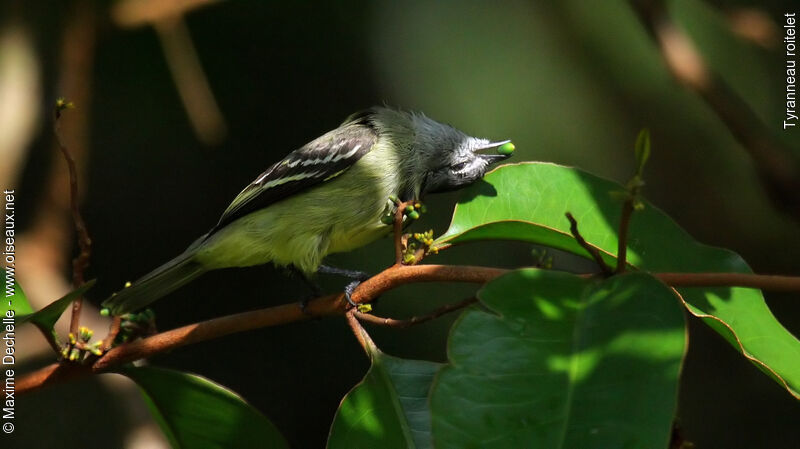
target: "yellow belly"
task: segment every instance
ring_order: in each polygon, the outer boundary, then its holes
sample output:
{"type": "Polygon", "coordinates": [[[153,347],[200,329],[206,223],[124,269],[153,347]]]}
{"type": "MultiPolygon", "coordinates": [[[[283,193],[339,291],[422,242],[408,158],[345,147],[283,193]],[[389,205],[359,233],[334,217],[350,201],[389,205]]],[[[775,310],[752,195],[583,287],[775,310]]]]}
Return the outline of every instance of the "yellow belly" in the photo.
{"type": "Polygon", "coordinates": [[[314,273],[326,254],[348,251],[367,244],[389,233],[392,228],[379,220],[388,210],[388,199],[390,195],[397,195],[398,174],[382,172],[379,153],[372,150],[344,174],[327,182],[234,221],[213,235],[197,249],[195,258],[210,269],[254,265],[272,262],[278,265],[293,265],[307,273],[314,273]]]}

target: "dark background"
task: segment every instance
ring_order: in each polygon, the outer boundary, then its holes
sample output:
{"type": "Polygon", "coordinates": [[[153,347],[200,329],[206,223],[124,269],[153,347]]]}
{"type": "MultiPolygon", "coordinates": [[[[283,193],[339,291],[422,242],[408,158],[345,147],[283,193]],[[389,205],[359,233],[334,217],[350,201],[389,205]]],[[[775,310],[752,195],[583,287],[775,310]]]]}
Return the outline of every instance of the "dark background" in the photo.
{"type": "MultiPolygon", "coordinates": [[[[647,168],[645,195],[703,243],[730,248],[743,256],[757,272],[798,274],[798,223],[778,211],[768,199],[745,151],[704,102],[675,83],[665,69],[657,51],[625,1],[562,2],[283,2],[229,1],[194,10],[184,16],[204,70],[228,127],[226,137],[213,145],[202,144],[193,132],[169,71],[160,42],[152,27],[120,28],[109,19],[109,3],[94,2],[98,23],[89,108],[79,106],[68,114],[90,113],[84,213],[95,245],[88,277],[99,279],[90,296],[94,303],[175,255],[210,227],[240,189],[281,156],[337,125],[351,112],[382,103],[420,111],[476,136],[514,140],[518,148],[513,160],[541,160],[576,166],[623,183],[633,171],[632,144],[640,127],[652,131],[653,153],[647,168]]],[[[152,364],[196,372],[236,391],[274,421],[294,447],[322,447],[339,400],[362,377],[369,363],[342,319],[327,319],[245,333],[179,349],[152,359],[152,364]]],[[[678,415],[686,437],[700,448],[797,448],[800,440],[800,408],[796,400],[697,320],[690,319],[690,346],[682,378],[678,415]]],[[[769,50],[733,35],[728,25],[730,12],[756,6],[774,21],[778,35],[791,2],[706,2],[685,0],[670,2],[672,16],[688,30],[713,68],[737,91],[781,139],[798,151],[800,130],[783,131],[785,72],[780,41],[769,50]]],[[[18,447],[121,447],[128,422],[137,419],[117,397],[95,382],[81,382],[19,398],[18,447]]],[[[292,301],[309,294],[303,283],[270,266],[212,272],[154,305],[161,330],[234,312],[292,301]]],[[[8,2],[3,19],[29,27],[42,72],[42,111],[58,97],[59,55],[64,24],[76,6],[69,2],[8,2]]],[[[373,329],[376,342],[391,355],[443,361],[450,317],[406,330],[373,329]]],[[[383,297],[377,309],[381,316],[405,317],[472,294],[469,286],[404,287],[383,297]]],[[[42,113],[20,183],[21,204],[36,205],[52,160],[52,135],[46,112],[42,113]]],[[[448,251],[438,261],[517,266],[531,263],[530,248],[497,242],[448,251]]],[[[387,238],[352,253],[330,256],[329,264],[375,272],[392,262],[391,242],[387,238]]],[[[775,315],[795,335],[800,334],[800,297],[769,293],[766,298],[775,315]]],[[[428,198],[429,214],[414,229],[445,231],[456,194],[428,198]]],[[[556,254],[556,265],[567,269],[586,270],[574,257],[556,254]]],[[[341,289],[341,279],[320,277],[324,289],[341,289]]],[[[33,210],[22,211],[23,227],[33,219],[33,210]]]]}

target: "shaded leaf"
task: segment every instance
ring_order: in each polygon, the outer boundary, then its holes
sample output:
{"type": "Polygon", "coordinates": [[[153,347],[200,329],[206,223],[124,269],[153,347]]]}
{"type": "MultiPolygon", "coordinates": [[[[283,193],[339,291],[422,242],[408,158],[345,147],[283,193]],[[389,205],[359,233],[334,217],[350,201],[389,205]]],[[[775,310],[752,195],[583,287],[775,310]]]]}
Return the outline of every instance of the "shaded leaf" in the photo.
{"type": "Polygon", "coordinates": [[[489,283],[477,295],[489,311],[474,308],[465,312],[454,325],[448,343],[449,364],[442,368],[433,386],[431,401],[434,441],[437,448],[491,447],[584,448],[664,448],[668,446],[676,406],[680,368],[686,347],[684,314],[679,301],[671,290],[645,273],[631,273],[604,280],[587,279],[560,272],[526,269],[512,272],[489,283]]]}
{"type": "Polygon", "coordinates": [[[282,448],[289,446],[272,423],[260,412],[235,393],[222,386],[200,376],[177,371],[150,367],[129,367],[118,371],[138,384],[149,407],[151,412],[174,448],[231,448],[235,447],[282,448]]]}
{"type": "Polygon", "coordinates": [[[431,383],[437,370],[441,365],[433,362],[396,358],[383,353],[373,347],[371,352],[372,364],[364,379],[345,396],[334,418],[328,442],[329,448],[431,448],[430,417],[428,398],[431,383]]]}
{"type": "Polygon", "coordinates": [[[44,332],[52,335],[54,341],[58,341],[54,328],[55,324],[70,304],[77,298],[83,295],[95,284],[95,280],[90,280],[77,289],[56,300],[40,310],[30,314],[17,318],[17,323],[20,324],[27,322],[31,322],[44,332]]]}
{"type": "MultiPolygon", "coordinates": [[[[482,196],[478,184],[464,191],[469,201],[458,204],[450,228],[436,243],[440,246],[484,239],[513,239],[545,245],[589,257],[571,236],[564,213],[570,211],[578,221],[581,233],[588,242],[598,248],[609,263],[614,264],[617,245],[617,229],[620,218],[621,200],[613,194],[623,189],[617,184],[597,177],[577,169],[545,163],[522,163],[498,168],[484,178],[498,193],[494,196],[482,196]]],[[[784,386],[794,396],[800,398],[800,342],[783,327],[771,313],[759,290],[742,288],[684,288],[679,290],[690,312],[700,317],[757,366],[784,386]]],[[[744,260],[733,252],[700,244],[656,207],[649,205],[643,211],[635,213],[630,224],[627,261],[636,267],[653,272],[751,272],[744,260]]]]}

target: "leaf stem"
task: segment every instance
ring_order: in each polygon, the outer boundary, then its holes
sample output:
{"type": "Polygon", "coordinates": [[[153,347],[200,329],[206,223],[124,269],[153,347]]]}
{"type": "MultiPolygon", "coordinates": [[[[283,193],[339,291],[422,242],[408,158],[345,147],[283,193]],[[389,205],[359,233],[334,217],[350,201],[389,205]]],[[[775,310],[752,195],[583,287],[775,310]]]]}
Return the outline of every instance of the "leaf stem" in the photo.
{"type": "Polygon", "coordinates": [[[591,256],[599,267],[604,276],[610,276],[613,272],[609,265],[605,262],[597,248],[588,243],[580,233],[578,229],[578,225],[576,220],[570,212],[566,212],[566,217],[570,223],[570,231],[572,235],[581,247],[583,247],[591,256]]]}
{"type": "Polygon", "coordinates": [[[629,224],[634,210],[633,202],[635,201],[634,196],[630,195],[625,201],[623,205],[619,227],[618,238],[617,262],[615,272],[617,274],[621,274],[626,270],[627,264],[627,248],[629,224]]]}

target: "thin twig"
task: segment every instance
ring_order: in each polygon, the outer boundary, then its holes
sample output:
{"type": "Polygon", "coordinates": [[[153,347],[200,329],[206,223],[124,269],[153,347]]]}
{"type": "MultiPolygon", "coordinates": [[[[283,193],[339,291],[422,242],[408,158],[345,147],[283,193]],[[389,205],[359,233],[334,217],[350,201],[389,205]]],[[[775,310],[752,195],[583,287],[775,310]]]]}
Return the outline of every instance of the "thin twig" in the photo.
{"type": "MultiPolygon", "coordinates": [[[[96,2],[89,0],[70,1],[58,51],[58,67],[56,92],[64,95],[80,107],[80,113],[64,115],[50,123],[52,152],[49,156],[52,160],[43,190],[36,205],[32,208],[34,215],[20,242],[19,252],[26,254],[24,271],[20,270],[22,284],[31,286],[26,293],[34,310],[42,309],[69,290],[69,285],[76,285],[72,273],[76,267],[73,258],[79,255],[79,251],[74,251],[76,238],[72,204],[75,198],[73,190],[68,187],[71,183],[69,170],[64,167],[62,147],[67,148],[76,168],[75,173],[82,173],[88,154],[89,121],[91,109],[92,80],[98,18],[95,10],[96,2]],[[64,283],[63,265],[70,265],[70,274],[64,283]]],[[[80,324],[92,327],[105,326],[105,321],[98,315],[85,313],[88,304],[83,309],[82,316],[71,312],[72,319],[66,317],[54,326],[59,335],[75,331],[77,320],[81,320],[80,324]]],[[[30,348],[29,354],[50,351],[40,346],[30,348]]],[[[79,202],[86,183],[79,183],[79,202]]],[[[48,338],[52,338],[51,329],[46,329],[48,338]]]]}
{"type": "Polygon", "coordinates": [[[395,265],[400,265],[403,261],[403,243],[402,239],[403,235],[403,220],[406,206],[413,204],[412,200],[407,202],[401,202],[397,205],[397,209],[395,212],[393,223],[395,255],[395,265]]]}
{"type": "Polygon", "coordinates": [[[579,232],[577,222],[571,213],[568,211],[565,215],[570,222],[570,232],[581,247],[585,249],[591,256],[599,267],[602,273],[606,276],[612,275],[612,270],[604,260],[601,255],[598,249],[587,242],[579,232]]]}
{"type": "MultiPolygon", "coordinates": [[[[64,106],[59,104],[55,107],[54,129],[55,139],[68,167],[69,175],[70,200],[71,214],[77,235],[80,252],[73,261],[73,285],[76,289],[85,283],[84,273],[89,264],[91,253],[91,240],[86,226],[79,209],[78,180],[77,167],[74,159],[69,151],[62,141],[60,134],[59,120],[64,106]]],[[[74,301],[72,307],[72,314],[70,324],[70,333],[77,336],[80,325],[80,319],[83,297],[79,296],[74,301]]]]}
{"type": "Polygon", "coordinates": [[[437,309],[429,314],[421,316],[415,316],[409,319],[402,319],[385,318],[355,311],[354,316],[360,320],[371,324],[397,328],[404,328],[430,321],[448,313],[465,308],[477,302],[477,298],[472,297],[456,303],[448,304],[437,309]]]}
{"type": "Polygon", "coordinates": [[[356,312],[355,308],[353,308],[344,315],[354,335],[361,346],[368,355],[372,355],[372,351],[376,346],[366,331],[355,317],[356,312]]]}
{"type": "Polygon", "coordinates": [[[108,334],[103,340],[103,344],[101,349],[103,353],[107,352],[112,348],[118,334],[120,330],[122,318],[118,316],[114,316],[110,325],[108,334]]]}

